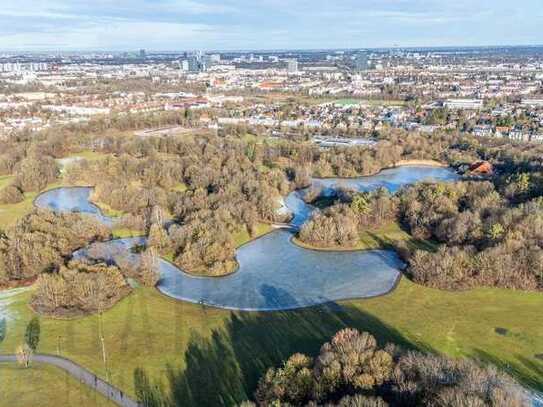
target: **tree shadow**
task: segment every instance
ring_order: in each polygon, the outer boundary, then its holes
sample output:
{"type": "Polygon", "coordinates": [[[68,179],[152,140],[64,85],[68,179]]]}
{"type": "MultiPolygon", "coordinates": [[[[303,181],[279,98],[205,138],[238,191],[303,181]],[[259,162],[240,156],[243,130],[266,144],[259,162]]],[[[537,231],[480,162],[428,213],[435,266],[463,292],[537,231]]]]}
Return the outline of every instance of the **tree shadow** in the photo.
{"type": "Polygon", "coordinates": [[[381,345],[391,342],[408,349],[417,348],[398,332],[371,315],[349,306],[342,306],[336,303],[330,303],[319,307],[290,311],[283,311],[271,313],[248,313],[232,312],[224,328],[213,331],[209,339],[193,334],[184,356],[184,368],[176,366],[168,366],[168,386],[164,386],[163,399],[173,406],[234,406],[252,397],[260,378],[269,368],[278,366],[292,354],[298,352],[314,356],[319,352],[320,347],[342,328],[351,327],[372,333],[381,345]]]}
{"type": "Polygon", "coordinates": [[[0,342],[1,344],[4,340],[6,336],[7,329],[7,325],[6,318],[1,318],[0,321],[0,342]]]}
{"type": "Polygon", "coordinates": [[[521,384],[538,392],[543,392],[543,383],[535,377],[543,377],[543,364],[534,360],[531,360],[522,355],[516,355],[514,356],[517,362],[516,364],[512,364],[500,359],[493,355],[481,349],[475,349],[475,357],[485,364],[487,363],[492,364],[501,370],[506,372],[517,380],[521,384]]]}

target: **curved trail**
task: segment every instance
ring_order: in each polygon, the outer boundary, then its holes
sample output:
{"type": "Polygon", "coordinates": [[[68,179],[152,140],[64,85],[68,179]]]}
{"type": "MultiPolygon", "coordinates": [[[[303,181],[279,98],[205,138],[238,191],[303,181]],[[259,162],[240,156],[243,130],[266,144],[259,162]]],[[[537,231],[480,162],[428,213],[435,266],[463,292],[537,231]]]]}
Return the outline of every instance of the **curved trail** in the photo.
{"type": "MultiPolygon", "coordinates": [[[[64,371],[81,383],[98,392],[121,407],[140,407],[141,405],[136,401],[122,392],[121,390],[107,382],[99,378],[88,370],[72,361],[62,357],[43,354],[37,354],[33,356],[33,361],[54,366],[64,371]]],[[[17,360],[15,355],[0,355],[0,362],[16,362],[17,360]]]]}

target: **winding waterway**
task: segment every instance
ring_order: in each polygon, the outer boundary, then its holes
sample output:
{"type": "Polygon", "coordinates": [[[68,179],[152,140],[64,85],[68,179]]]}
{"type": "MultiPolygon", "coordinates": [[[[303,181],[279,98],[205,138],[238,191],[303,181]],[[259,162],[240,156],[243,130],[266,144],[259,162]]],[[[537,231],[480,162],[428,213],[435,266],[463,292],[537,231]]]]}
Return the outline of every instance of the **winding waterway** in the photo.
{"type": "MultiPolygon", "coordinates": [[[[161,277],[157,288],[164,294],[180,300],[237,310],[268,311],[300,308],[333,301],[356,298],[366,298],[384,294],[393,289],[404,265],[394,251],[386,250],[339,252],[314,251],[301,248],[290,242],[294,231],[282,229],[274,231],[239,248],[236,255],[240,267],[234,274],[220,278],[191,276],[167,261],[161,260],[159,266],[161,277]]],[[[363,191],[373,190],[382,187],[394,192],[403,186],[421,181],[454,181],[459,176],[449,168],[418,167],[402,167],[385,170],[375,176],[344,180],[340,179],[314,179],[313,184],[323,187],[324,192],[343,186],[363,191]]],[[[110,226],[113,220],[105,216],[89,200],[92,188],[61,188],[43,193],[35,201],[36,206],[60,212],[75,212],[88,213],[110,226]]],[[[145,243],[145,238],[132,238],[95,244],[74,253],[74,257],[97,257],[114,260],[119,255],[137,262],[140,257],[130,251],[132,247],[145,243]]],[[[298,227],[310,217],[314,208],[303,201],[304,191],[294,191],[285,200],[286,205],[293,214],[293,226],[298,227]]]]}

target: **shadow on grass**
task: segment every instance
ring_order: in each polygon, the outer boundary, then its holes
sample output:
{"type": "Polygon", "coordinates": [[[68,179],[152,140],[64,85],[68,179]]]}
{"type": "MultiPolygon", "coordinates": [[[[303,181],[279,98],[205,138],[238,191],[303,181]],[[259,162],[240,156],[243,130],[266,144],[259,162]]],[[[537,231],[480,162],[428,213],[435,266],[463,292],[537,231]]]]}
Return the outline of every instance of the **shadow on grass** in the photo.
{"type": "Polygon", "coordinates": [[[374,232],[368,231],[366,235],[375,241],[376,245],[393,250],[395,250],[400,243],[404,243],[410,251],[421,250],[431,252],[436,252],[438,248],[439,244],[437,242],[429,240],[423,240],[412,237],[409,233],[404,227],[400,225],[401,229],[400,230],[406,233],[409,237],[406,239],[392,239],[388,237],[374,232]]]}
{"type": "Polygon", "coordinates": [[[331,303],[327,305],[309,309],[269,313],[232,313],[224,329],[215,330],[208,339],[194,334],[184,355],[185,369],[168,366],[168,382],[166,386],[157,386],[163,389],[161,398],[174,406],[234,406],[245,400],[251,398],[260,378],[268,368],[278,366],[292,354],[298,352],[314,355],[318,353],[321,346],[342,328],[352,327],[372,333],[382,345],[392,342],[407,348],[415,348],[396,331],[372,316],[354,308],[331,303]]]}
{"type": "Polygon", "coordinates": [[[543,363],[538,362],[535,360],[531,360],[521,355],[514,355],[517,362],[514,366],[494,356],[483,350],[479,349],[475,351],[475,357],[484,363],[489,363],[494,365],[500,369],[506,372],[520,382],[521,384],[538,392],[543,392],[543,383],[535,377],[543,377],[543,363]]]}

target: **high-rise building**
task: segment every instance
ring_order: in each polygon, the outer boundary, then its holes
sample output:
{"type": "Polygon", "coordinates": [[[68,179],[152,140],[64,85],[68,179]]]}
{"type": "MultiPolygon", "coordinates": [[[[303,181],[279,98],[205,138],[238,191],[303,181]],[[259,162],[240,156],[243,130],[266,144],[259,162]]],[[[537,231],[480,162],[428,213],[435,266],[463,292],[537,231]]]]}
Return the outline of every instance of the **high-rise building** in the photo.
{"type": "Polygon", "coordinates": [[[354,63],[356,72],[360,72],[368,70],[370,66],[369,61],[367,54],[363,53],[356,55],[354,63]]]}
{"type": "Polygon", "coordinates": [[[201,65],[198,57],[194,55],[188,58],[188,71],[191,72],[199,72],[201,69],[201,65]]]}
{"type": "Polygon", "coordinates": [[[287,61],[287,69],[289,74],[293,74],[298,72],[298,62],[296,59],[292,59],[287,61]]]}
{"type": "Polygon", "coordinates": [[[144,59],[145,57],[146,59],[146,50],[144,49],[140,49],[139,54],[140,58],[144,59]]]}
{"type": "Polygon", "coordinates": [[[209,56],[209,59],[211,63],[220,63],[221,61],[221,55],[219,54],[213,54],[209,56]]]}

